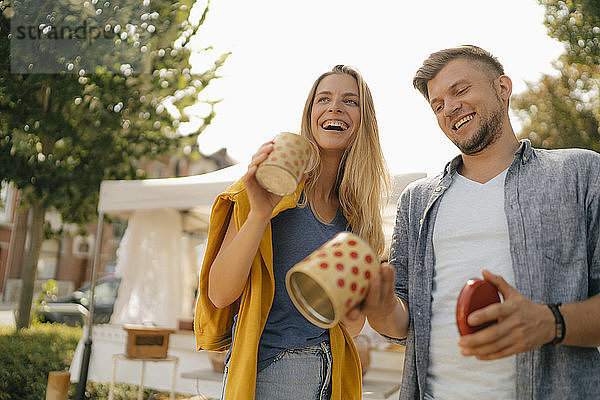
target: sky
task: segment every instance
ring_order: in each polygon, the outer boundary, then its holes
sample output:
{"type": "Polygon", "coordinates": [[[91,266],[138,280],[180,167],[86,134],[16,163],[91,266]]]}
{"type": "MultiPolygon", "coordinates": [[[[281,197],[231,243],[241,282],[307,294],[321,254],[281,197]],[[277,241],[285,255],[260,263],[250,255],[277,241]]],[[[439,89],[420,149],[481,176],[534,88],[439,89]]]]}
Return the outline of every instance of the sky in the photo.
{"type": "MultiPolygon", "coordinates": [[[[543,73],[555,73],[551,63],[563,52],[563,45],[548,36],[543,22],[544,10],[536,0],[457,0],[450,2],[442,0],[423,0],[418,2],[346,0],[260,1],[212,0],[207,18],[196,39],[197,49],[212,46],[213,50],[201,52],[191,60],[194,70],[203,71],[220,53],[232,53],[220,71],[222,78],[212,81],[200,95],[201,99],[223,99],[216,107],[216,117],[199,138],[200,150],[207,155],[225,146],[233,158],[246,165],[258,147],[282,131],[299,132],[301,115],[308,92],[317,77],[337,64],[351,65],[360,71],[371,90],[374,100],[384,155],[391,173],[425,172],[429,175],[438,173],[458,151],[440,130],[426,101],[412,86],[412,77],[427,56],[437,50],[464,44],[475,44],[488,50],[499,58],[513,82],[513,94],[525,91],[527,82],[536,82],[543,73]]],[[[206,112],[206,104],[191,109],[200,117],[206,112]]],[[[519,120],[513,116],[513,125],[518,134],[519,120]]],[[[204,5],[206,0],[199,0],[198,6],[204,5]]]]}

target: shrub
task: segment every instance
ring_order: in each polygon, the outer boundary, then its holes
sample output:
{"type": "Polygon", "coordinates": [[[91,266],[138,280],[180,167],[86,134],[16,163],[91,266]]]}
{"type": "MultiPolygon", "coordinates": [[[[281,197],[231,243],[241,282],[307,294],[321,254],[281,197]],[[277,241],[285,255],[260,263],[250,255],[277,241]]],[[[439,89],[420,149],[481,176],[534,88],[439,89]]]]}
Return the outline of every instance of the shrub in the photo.
{"type": "Polygon", "coordinates": [[[41,313],[37,310],[42,307],[47,305],[49,300],[56,300],[58,292],[58,285],[54,279],[50,279],[42,284],[41,289],[33,303],[35,307],[32,311],[32,322],[43,322],[43,318],[41,313]]]}
{"type": "Polygon", "coordinates": [[[0,327],[0,400],[37,400],[45,398],[48,375],[50,371],[68,371],[78,342],[82,334],[83,329],[51,324],[33,324],[30,328],[21,330],[18,334],[13,327],[0,327]]]}
{"type": "MultiPolygon", "coordinates": [[[[77,344],[82,335],[82,327],[71,327],[60,324],[47,324],[33,323],[30,328],[24,329],[18,334],[13,327],[0,326],[0,400],[39,400],[45,398],[49,371],[67,371],[73,358],[77,344]]],[[[110,383],[87,382],[85,397],[90,400],[107,400],[110,383]]],[[[114,400],[129,399],[137,399],[138,386],[120,383],[116,383],[114,390],[114,400]]],[[[148,388],[144,388],[144,398],[150,400],[168,400],[168,392],[157,392],[148,388]]],[[[71,385],[68,398],[73,398],[76,388],[76,383],[71,385]]],[[[178,395],[175,399],[190,399],[188,395],[178,395]]]]}

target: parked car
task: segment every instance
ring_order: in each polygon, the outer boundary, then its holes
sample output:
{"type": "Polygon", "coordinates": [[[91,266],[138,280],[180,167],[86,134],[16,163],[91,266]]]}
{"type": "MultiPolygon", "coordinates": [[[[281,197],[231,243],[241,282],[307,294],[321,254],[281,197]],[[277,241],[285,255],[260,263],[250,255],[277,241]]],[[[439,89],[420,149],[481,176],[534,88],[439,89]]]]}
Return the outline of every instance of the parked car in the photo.
{"type": "MultiPolygon", "coordinates": [[[[84,325],[89,310],[91,290],[91,285],[87,284],[65,297],[47,301],[47,306],[39,308],[38,311],[42,322],[52,322],[63,323],[71,326],[84,325]]],[[[111,317],[118,293],[118,289],[121,281],[120,277],[112,275],[100,279],[96,282],[94,312],[94,324],[108,323],[111,317]]]]}

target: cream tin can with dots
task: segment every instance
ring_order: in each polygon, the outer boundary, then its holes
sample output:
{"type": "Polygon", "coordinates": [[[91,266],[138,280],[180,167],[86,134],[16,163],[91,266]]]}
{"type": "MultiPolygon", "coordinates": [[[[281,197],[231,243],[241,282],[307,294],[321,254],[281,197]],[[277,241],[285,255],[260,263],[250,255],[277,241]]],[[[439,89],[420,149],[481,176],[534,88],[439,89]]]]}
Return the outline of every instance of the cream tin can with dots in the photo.
{"type": "Polygon", "coordinates": [[[260,164],[256,172],[256,179],[261,186],[270,192],[279,195],[288,195],[295,192],[302,178],[307,165],[310,153],[310,144],[307,139],[297,134],[285,132],[277,135],[274,140],[274,148],[265,161],[260,164]]]}

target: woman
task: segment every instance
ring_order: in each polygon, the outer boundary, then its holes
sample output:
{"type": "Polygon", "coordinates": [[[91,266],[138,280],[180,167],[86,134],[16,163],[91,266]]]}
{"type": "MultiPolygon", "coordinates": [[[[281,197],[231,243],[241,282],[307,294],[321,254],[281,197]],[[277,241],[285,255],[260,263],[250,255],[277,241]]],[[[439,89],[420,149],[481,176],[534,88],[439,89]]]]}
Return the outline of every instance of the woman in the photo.
{"type": "Polygon", "coordinates": [[[273,149],[273,142],[264,143],[253,157],[244,177],[217,198],[212,210],[208,243],[202,270],[195,321],[197,349],[218,350],[226,348],[233,339],[225,373],[223,399],[361,399],[361,377],[360,364],[352,339],[362,328],[365,319],[345,320],[333,328],[325,330],[312,325],[295,309],[285,289],[285,274],[290,268],[340,231],[351,230],[367,241],[381,256],[385,248],[380,210],[382,191],[389,189],[389,179],[379,142],[377,125],[372,98],[368,87],[358,72],[349,67],[339,65],[317,79],[308,96],[302,118],[301,135],[309,140],[314,150],[305,173],[305,183],[292,195],[281,197],[268,192],[258,185],[255,176],[257,167],[273,149]]]}

